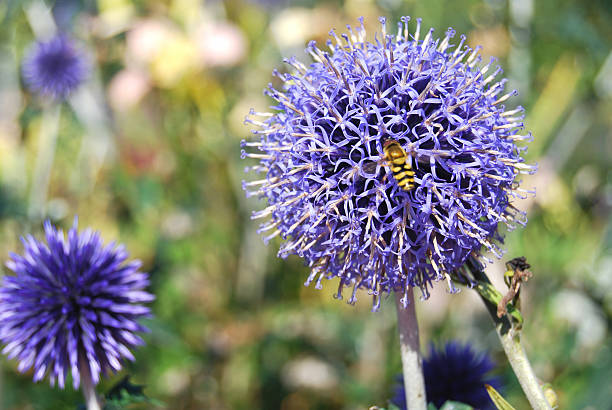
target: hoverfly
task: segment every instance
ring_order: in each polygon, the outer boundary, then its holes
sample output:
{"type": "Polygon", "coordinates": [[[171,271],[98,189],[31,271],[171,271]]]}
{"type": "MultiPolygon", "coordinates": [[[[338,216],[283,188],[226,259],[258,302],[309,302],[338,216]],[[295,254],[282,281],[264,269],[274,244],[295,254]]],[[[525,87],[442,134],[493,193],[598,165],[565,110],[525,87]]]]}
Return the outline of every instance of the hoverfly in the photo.
{"type": "Polygon", "coordinates": [[[406,192],[410,191],[415,188],[415,171],[412,166],[412,160],[411,155],[407,153],[397,140],[391,139],[387,139],[383,144],[383,155],[380,161],[374,162],[369,162],[363,165],[362,171],[367,174],[374,174],[379,164],[384,164],[391,172],[399,187],[406,192]]]}
{"type": "Polygon", "coordinates": [[[383,145],[384,159],[387,165],[390,169],[398,185],[405,191],[409,191],[415,187],[414,179],[415,175],[415,172],[412,168],[411,162],[408,161],[408,155],[406,152],[396,140],[390,139],[385,141],[383,145]]]}

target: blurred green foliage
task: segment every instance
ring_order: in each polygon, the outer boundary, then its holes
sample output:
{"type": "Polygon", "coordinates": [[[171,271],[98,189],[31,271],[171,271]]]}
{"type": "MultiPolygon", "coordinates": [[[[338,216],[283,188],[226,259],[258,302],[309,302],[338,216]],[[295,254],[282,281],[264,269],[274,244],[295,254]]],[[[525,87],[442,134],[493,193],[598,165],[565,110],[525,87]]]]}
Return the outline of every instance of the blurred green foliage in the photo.
{"type": "MultiPolygon", "coordinates": [[[[263,246],[249,212],[265,206],[256,200],[246,200],[240,187],[246,161],[240,160],[240,140],[250,135],[242,120],[251,107],[263,112],[271,103],[261,94],[274,68],[282,68],[282,57],[294,55],[309,62],[302,50],[309,39],[325,42],[330,27],[341,29],[363,15],[372,33],[381,14],[395,21],[403,14],[421,18],[441,34],[449,25],[468,36],[469,45],[483,44],[483,56],[497,55],[510,83],[522,93],[512,102],[526,107],[526,128],[536,135],[527,157],[541,168],[522,185],[538,193],[517,204],[531,219],[526,228],[507,234],[507,258],[526,255],[535,275],[522,292],[525,322],[523,339],[538,376],[554,386],[561,408],[609,408],[612,398],[612,168],[612,3],[608,1],[532,0],[340,0],[331,2],[275,0],[102,0],[10,1],[0,3],[0,256],[21,249],[18,236],[29,232],[40,235],[41,219],[29,212],[33,175],[40,148],[41,120],[49,104],[24,91],[19,75],[21,56],[48,21],[35,13],[52,6],[58,28],[72,33],[89,53],[94,69],[89,82],[62,107],[58,140],[43,215],[66,227],[78,213],[81,225],[100,230],[107,241],[120,240],[151,274],[155,317],[148,322],[147,345],[136,352],[136,361],[99,386],[105,392],[127,374],[152,398],[173,409],[362,409],[374,405],[387,406],[400,365],[393,302],[386,299],[381,313],[372,313],[365,293],[354,308],[332,298],[333,289],[303,288],[308,273],[298,258],[276,259],[277,242],[263,246]]],[[[452,339],[466,340],[494,354],[508,387],[503,395],[519,409],[528,406],[501,350],[482,304],[469,290],[450,296],[441,285],[429,300],[418,304],[423,343],[452,339]]],[[[54,390],[44,382],[33,384],[31,374],[18,374],[15,362],[2,359],[0,373],[0,409],[74,409],[81,401],[80,392],[54,390]]],[[[503,261],[488,268],[496,284],[503,288],[503,261]]]]}

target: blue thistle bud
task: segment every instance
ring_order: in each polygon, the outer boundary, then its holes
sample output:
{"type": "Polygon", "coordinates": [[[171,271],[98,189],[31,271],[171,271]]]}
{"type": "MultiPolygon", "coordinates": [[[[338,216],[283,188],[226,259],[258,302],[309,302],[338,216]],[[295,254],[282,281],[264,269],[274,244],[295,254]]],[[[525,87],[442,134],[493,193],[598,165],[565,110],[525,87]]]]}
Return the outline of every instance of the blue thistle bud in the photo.
{"type": "MultiPolygon", "coordinates": [[[[464,345],[451,341],[438,351],[432,343],[430,347],[429,356],[423,360],[423,371],[425,383],[427,402],[432,403],[439,409],[446,401],[455,401],[470,405],[478,410],[495,409],[484,385],[489,384],[497,390],[501,388],[501,380],[497,377],[488,375],[496,367],[490,357],[484,353],[476,353],[468,344],[464,345]]],[[[400,375],[392,402],[402,409],[406,409],[405,395],[403,377],[400,375]]]]}
{"type": "Polygon", "coordinates": [[[150,309],[142,304],[153,301],[154,296],[144,290],[149,284],[148,274],[139,271],[141,264],[137,259],[126,263],[128,255],[123,246],[104,245],[98,233],[88,229],[78,234],[76,221],[66,237],[48,221],[44,224],[46,244],[30,236],[23,238],[24,255],[11,254],[11,260],[5,265],[16,274],[3,277],[0,289],[0,339],[5,345],[3,353],[20,361],[18,368],[22,373],[33,367],[35,381],[42,380],[48,373],[51,384],[64,388],[66,376],[71,371],[74,388],[79,386],[82,365],[87,365],[94,384],[99,383],[100,373],[106,374],[120,370],[124,358],[135,360],[129,348],[145,343],[136,333],[148,330],[136,320],[150,316],[150,309]]]}
{"type": "Polygon", "coordinates": [[[455,47],[450,44],[455,30],[449,29],[443,39],[435,39],[431,29],[421,38],[421,20],[417,18],[415,31],[410,35],[407,16],[398,24],[396,35],[388,34],[385,19],[373,43],[367,42],[363,22],[343,35],[332,34],[328,53],[311,42],[305,51],[315,60],[308,67],[294,58],[286,59],[291,72],[275,74],[283,84],[281,91],[270,85],[265,93],[276,101],[273,113],[253,113],[245,120],[254,127],[255,140],[242,144],[252,149],[242,155],[261,161],[254,169],[265,177],[245,183],[247,194],[266,198],[269,206],[253,214],[253,218],[270,218],[260,226],[266,241],[278,235],[286,241],[278,253],[282,257],[297,253],[312,270],[305,284],[315,283],[319,289],[324,279],[339,278],[337,298],[342,298],[344,287],[353,287],[348,302],[354,304],[358,288],[365,288],[374,296],[373,311],[378,309],[382,292],[408,292],[411,287],[419,287],[426,299],[433,281],[447,280],[451,292],[456,291],[449,273],[459,273],[468,256],[487,261],[481,251],[485,249],[501,257],[499,223],[512,227],[526,222],[525,215],[511,204],[512,198],[524,196],[525,191],[518,189],[517,174],[534,172],[535,168],[524,163],[517,142],[532,138],[518,133],[523,125],[522,108],[506,111],[503,103],[516,92],[503,93],[505,80],[497,81],[501,68],[493,69],[493,60],[483,65],[476,49],[465,46],[465,35],[455,47]]]}
{"type": "Polygon", "coordinates": [[[26,54],[22,64],[22,72],[25,83],[31,91],[60,100],[64,99],[80,85],[87,78],[89,66],[84,55],[75,46],[72,40],[65,35],[57,35],[49,40],[34,43],[26,54]]]}

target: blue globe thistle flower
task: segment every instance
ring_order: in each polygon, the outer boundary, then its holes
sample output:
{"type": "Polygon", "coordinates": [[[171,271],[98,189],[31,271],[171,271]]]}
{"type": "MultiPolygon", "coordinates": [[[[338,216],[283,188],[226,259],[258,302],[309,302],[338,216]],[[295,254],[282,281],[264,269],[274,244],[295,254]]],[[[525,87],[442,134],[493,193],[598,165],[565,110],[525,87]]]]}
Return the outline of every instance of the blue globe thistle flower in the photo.
{"type": "Polygon", "coordinates": [[[89,70],[89,66],[83,53],[76,48],[72,40],[62,33],[46,41],[36,42],[27,53],[22,63],[22,72],[25,83],[31,91],[60,100],[64,99],[86,79],[89,70]]]}
{"type": "Polygon", "coordinates": [[[46,244],[29,235],[23,239],[24,255],[11,254],[6,266],[17,275],[4,277],[0,291],[0,339],[5,345],[2,353],[19,360],[19,371],[24,372],[33,367],[35,382],[49,374],[51,385],[57,384],[64,389],[66,374],[71,371],[74,388],[79,387],[81,366],[88,365],[95,385],[99,382],[100,374],[119,371],[124,358],[135,360],[128,348],[145,343],[135,332],[149,331],[136,320],[150,316],[150,309],[142,305],[153,300],[154,296],[144,290],[149,284],[148,274],[139,271],[141,264],[138,260],[127,262],[128,254],[123,246],[104,245],[98,232],[87,229],[79,234],[76,219],[74,225],[68,232],[67,238],[47,220],[44,225],[46,244]]]}
{"type": "Polygon", "coordinates": [[[498,242],[503,240],[498,230],[501,222],[511,227],[525,223],[524,215],[511,204],[513,198],[524,194],[515,179],[519,173],[532,173],[535,168],[524,164],[517,142],[532,138],[522,134],[522,108],[506,111],[503,103],[517,92],[502,93],[506,80],[495,81],[502,68],[491,69],[494,60],[485,65],[480,64],[479,50],[464,46],[465,35],[455,47],[450,44],[455,32],[450,28],[442,40],[433,38],[433,29],[421,38],[421,19],[417,19],[414,34],[409,33],[409,17],[403,17],[395,35],[387,34],[385,19],[381,17],[382,33],[377,34],[373,43],[367,41],[362,19],[360,26],[338,36],[332,30],[327,53],[311,42],[307,50],[314,60],[308,67],[293,57],[284,61],[292,68],[289,73],[274,72],[284,86],[281,91],[270,84],[265,93],[275,100],[274,113],[251,113],[245,121],[255,127],[256,141],[244,141],[242,156],[260,160],[260,164],[249,169],[266,175],[261,179],[243,183],[248,194],[266,198],[269,206],[253,214],[254,218],[271,217],[259,230],[271,232],[264,240],[280,235],[286,241],[278,253],[282,258],[294,253],[302,257],[311,269],[306,285],[315,281],[318,289],[323,279],[340,278],[336,298],[342,298],[343,287],[353,287],[348,303],[354,303],[357,289],[366,288],[374,296],[373,311],[378,309],[382,292],[403,292],[403,305],[410,287],[419,287],[426,299],[433,281],[447,279],[451,291],[455,292],[449,273],[459,273],[468,256],[488,260],[480,254],[483,247],[501,258],[498,242]],[[386,152],[390,143],[398,143],[404,153],[395,171],[386,152]]]}
{"type": "MultiPolygon", "coordinates": [[[[484,410],[495,408],[484,385],[488,384],[498,390],[501,386],[501,379],[488,374],[494,369],[495,365],[488,355],[484,353],[476,353],[468,344],[462,345],[456,342],[449,342],[438,351],[434,345],[430,345],[429,357],[423,360],[423,370],[427,399],[428,403],[433,403],[438,408],[448,401],[455,401],[470,405],[475,408],[484,410]]],[[[402,409],[406,409],[405,394],[403,379],[400,375],[392,402],[402,409]]]]}

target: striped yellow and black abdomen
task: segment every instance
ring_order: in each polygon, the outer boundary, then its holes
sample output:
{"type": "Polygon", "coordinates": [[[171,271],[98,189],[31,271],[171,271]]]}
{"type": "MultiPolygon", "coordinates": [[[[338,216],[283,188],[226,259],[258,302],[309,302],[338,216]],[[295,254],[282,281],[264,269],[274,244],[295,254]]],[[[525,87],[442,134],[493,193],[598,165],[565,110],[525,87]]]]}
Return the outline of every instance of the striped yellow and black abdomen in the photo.
{"type": "Polygon", "coordinates": [[[391,169],[394,177],[400,187],[404,190],[408,191],[414,188],[414,181],[415,173],[408,162],[407,163],[407,157],[402,164],[398,159],[393,161],[391,169]]]}
{"type": "Polygon", "coordinates": [[[389,140],[384,144],[383,148],[387,164],[391,170],[394,178],[402,189],[406,191],[409,191],[415,187],[415,180],[414,182],[415,173],[408,161],[408,155],[398,142],[394,140],[389,140]]]}

